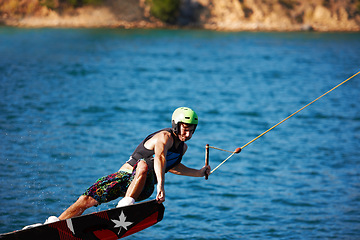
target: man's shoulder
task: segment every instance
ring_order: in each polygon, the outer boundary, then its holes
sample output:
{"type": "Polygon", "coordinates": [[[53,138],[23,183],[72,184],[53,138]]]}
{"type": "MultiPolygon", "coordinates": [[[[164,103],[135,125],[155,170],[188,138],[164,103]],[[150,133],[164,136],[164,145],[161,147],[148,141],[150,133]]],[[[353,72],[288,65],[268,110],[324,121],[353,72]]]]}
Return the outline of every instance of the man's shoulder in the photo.
{"type": "Polygon", "coordinates": [[[160,130],[159,130],[153,133],[146,138],[146,140],[152,139],[163,138],[168,138],[172,136],[172,129],[170,128],[165,128],[160,130]]]}
{"type": "Polygon", "coordinates": [[[158,144],[164,144],[166,149],[170,149],[173,146],[174,142],[173,136],[171,131],[166,130],[168,129],[164,129],[160,131],[154,136],[156,138],[154,139],[157,143],[158,144]]]}
{"type": "Polygon", "coordinates": [[[152,136],[145,141],[144,145],[147,149],[152,150],[153,150],[156,145],[161,146],[159,145],[163,145],[166,147],[164,148],[169,148],[169,146],[171,147],[173,143],[173,138],[172,140],[171,132],[166,131],[165,129],[161,130],[160,130],[152,135],[152,136]]]}
{"type": "Polygon", "coordinates": [[[160,131],[155,135],[157,138],[169,139],[172,139],[172,133],[170,132],[165,129],[160,131]]]}

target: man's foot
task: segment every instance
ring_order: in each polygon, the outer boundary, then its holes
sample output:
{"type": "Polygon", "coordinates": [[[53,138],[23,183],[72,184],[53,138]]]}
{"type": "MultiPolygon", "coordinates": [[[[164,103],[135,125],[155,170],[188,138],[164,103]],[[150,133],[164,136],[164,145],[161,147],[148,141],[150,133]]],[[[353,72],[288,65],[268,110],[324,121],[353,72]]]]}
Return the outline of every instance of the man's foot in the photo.
{"type": "Polygon", "coordinates": [[[55,216],[50,216],[45,222],[44,224],[48,224],[53,223],[61,220],[55,216]]]}
{"type": "Polygon", "coordinates": [[[117,205],[117,208],[121,207],[130,206],[128,205],[133,205],[135,202],[134,198],[130,197],[125,197],[119,201],[117,205]]]}
{"type": "Polygon", "coordinates": [[[22,230],[24,230],[36,227],[43,225],[44,224],[38,223],[30,225],[24,227],[22,230]]]}
{"type": "MultiPolygon", "coordinates": [[[[55,216],[51,216],[43,223],[46,224],[48,224],[53,223],[61,220],[59,219],[55,216]]],[[[40,223],[36,223],[36,224],[29,225],[24,227],[23,230],[32,228],[37,227],[42,225],[44,225],[40,223]]]]}

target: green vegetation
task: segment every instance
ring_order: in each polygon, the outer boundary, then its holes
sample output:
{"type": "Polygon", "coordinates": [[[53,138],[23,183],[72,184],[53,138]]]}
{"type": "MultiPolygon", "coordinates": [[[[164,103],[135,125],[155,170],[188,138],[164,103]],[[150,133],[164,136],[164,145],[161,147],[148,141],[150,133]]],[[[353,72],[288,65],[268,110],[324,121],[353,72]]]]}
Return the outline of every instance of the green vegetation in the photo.
{"type": "Polygon", "coordinates": [[[73,8],[80,7],[86,5],[97,5],[102,4],[104,0],[39,0],[40,4],[54,10],[54,9],[65,8],[73,8]]]}
{"type": "Polygon", "coordinates": [[[330,8],[331,5],[330,0],[323,0],[323,1],[322,5],[327,8],[330,8]]]}
{"type": "Polygon", "coordinates": [[[250,8],[246,6],[243,6],[243,10],[245,15],[245,18],[249,18],[253,13],[253,10],[250,8]]]}
{"type": "Polygon", "coordinates": [[[241,7],[242,8],[244,12],[245,18],[249,18],[253,13],[253,11],[250,7],[246,6],[246,3],[245,5],[244,0],[239,0],[241,7]]]}
{"type": "Polygon", "coordinates": [[[172,24],[176,23],[177,18],[179,13],[180,5],[180,0],[149,0],[148,2],[150,3],[151,9],[150,11],[153,16],[159,19],[164,22],[172,24]]]}
{"type": "Polygon", "coordinates": [[[281,5],[290,10],[294,9],[295,7],[298,3],[297,1],[293,0],[278,0],[281,5]]]}
{"type": "Polygon", "coordinates": [[[50,9],[54,9],[57,8],[57,3],[53,0],[41,0],[39,1],[41,5],[45,6],[50,9]]]}

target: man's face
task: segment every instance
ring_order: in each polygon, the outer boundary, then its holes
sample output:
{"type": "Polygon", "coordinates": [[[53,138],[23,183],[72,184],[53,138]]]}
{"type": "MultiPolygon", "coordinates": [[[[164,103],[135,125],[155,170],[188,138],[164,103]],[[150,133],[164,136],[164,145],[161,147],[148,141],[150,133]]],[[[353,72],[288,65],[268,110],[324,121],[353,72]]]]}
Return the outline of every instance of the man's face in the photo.
{"type": "Polygon", "coordinates": [[[195,125],[190,124],[180,123],[180,131],[178,135],[180,141],[185,141],[190,140],[193,134],[195,129],[195,125]]]}

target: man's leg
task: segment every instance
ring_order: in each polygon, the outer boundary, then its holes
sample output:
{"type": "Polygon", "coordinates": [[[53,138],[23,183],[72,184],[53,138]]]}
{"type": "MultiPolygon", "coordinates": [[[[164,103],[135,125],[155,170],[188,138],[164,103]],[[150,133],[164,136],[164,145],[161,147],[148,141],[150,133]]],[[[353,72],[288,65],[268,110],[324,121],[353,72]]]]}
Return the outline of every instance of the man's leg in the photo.
{"type": "Polygon", "coordinates": [[[138,165],[137,163],[136,172],[134,178],[129,187],[125,195],[125,197],[131,197],[135,199],[137,199],[141,193],[145,185],[147,175],[148,167],[146,162],[144,161],[139,161],[138,165]]]}
{"type": "Polygon", "coordinates": [[[133,179],[126,192],[125,197],[121,200],[119,202],[117,206],[118,207],[120,207],[130,205],[134,203],[136,199],[140,196],[141,193],[144,188],[146,181],[148,169],[147,163],[144,161],[140,161],[137,163],[135,175],[133,179]]]}
{"type": "Polygon", "coordinates": [[[66,210],[59,216],[59,219],[62,220],[70,218],[77,216],[79,216],[87,209],[91,207],[100,204],[95,199],[89,196],[88,196],[83,195],[79,197],[77,201],[66,210]]]}

